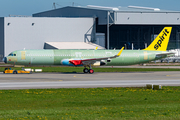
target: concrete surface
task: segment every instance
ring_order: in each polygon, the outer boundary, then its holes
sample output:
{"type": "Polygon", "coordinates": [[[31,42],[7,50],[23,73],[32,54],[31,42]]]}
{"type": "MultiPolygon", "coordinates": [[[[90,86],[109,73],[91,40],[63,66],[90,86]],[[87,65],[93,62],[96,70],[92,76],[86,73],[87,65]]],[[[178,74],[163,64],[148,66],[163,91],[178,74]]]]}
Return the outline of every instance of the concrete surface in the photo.
{"type": "Polygon", "coordinates": [[[77,88],[106,87],[142,87],[146,85],[147,84],[155,84],[165,86],[180,86],[180,75],[178,71],[174,71],[172,72],[138,72],[118,73],[96,73],[92,74],[76,73],[43,73],[23,74],[6,74],[0,73],[0,89],[29,89],[48,88],[77,88]]]}

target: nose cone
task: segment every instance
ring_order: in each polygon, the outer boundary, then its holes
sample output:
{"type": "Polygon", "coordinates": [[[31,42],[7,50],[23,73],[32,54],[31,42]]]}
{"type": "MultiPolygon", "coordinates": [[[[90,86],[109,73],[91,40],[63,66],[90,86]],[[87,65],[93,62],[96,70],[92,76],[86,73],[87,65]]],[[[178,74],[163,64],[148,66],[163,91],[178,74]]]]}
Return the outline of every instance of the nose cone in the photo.
{"type": "Polygon", "coordinates": [[[7,58],[5,56],[3,59],[4,63],[7,63],[7,58]]]}

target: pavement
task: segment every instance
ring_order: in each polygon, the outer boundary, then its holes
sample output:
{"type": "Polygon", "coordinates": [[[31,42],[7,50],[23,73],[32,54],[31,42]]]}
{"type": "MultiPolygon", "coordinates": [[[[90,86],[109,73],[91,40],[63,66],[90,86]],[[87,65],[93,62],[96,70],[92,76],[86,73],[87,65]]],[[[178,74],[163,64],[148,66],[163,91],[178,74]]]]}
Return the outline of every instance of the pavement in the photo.
{"type": "Polygon", "coordinates": [[[165,86],[180,86],[180,72],[176,71],[170,71],[172,72],[167,71],[169,72],[133,72],[105,73],[96,73],[92,74],[76,73],[43,73],[23,74],[6,74],[0,73],[0,89],[33,89],[52,88],[87,88],[108,87],[143,87],[147,85],[145,84],[155,84],[165,86]]]}
{"type": "Polygon", "coordinates": [[[180,66],[101,66],[101,68],[169,68],[176,69],[180,69],[180,66]]]}

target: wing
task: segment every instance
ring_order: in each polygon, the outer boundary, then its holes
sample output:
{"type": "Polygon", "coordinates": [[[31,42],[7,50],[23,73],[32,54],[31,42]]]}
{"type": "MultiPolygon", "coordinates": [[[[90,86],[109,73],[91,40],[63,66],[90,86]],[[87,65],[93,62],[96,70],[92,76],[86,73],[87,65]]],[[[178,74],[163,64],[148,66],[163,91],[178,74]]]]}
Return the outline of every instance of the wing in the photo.
{"type": "Polygon", "coordinates": [[[124,48],[123,46],[119,52],[117,52],[119,53],[113,56],[108,57],[96,58],[87,59],[77,60],[70,60],[69,62],[73,64],[74,65],[86,65],[93,64],[98,61],[105,60],[109,60],[120,56],[124,48]]]}

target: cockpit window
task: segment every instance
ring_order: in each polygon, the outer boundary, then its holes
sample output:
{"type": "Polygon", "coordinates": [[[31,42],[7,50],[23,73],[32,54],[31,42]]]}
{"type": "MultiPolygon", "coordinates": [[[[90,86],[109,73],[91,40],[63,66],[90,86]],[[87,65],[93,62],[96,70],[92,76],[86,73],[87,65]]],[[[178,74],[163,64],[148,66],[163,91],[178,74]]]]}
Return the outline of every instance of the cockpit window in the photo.
{"type": "Polygon", "coordinates": [[[13,56],[13,53],[11,53],[7,56],[13,56]]]}
{"type": "Polygon", "coordinates": [[[7,56],[16,56],[16,54],[11,53],[7,56]]]}

